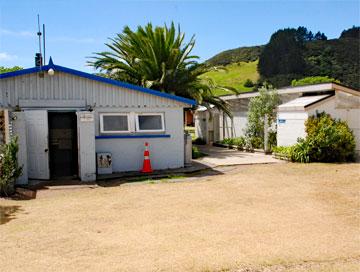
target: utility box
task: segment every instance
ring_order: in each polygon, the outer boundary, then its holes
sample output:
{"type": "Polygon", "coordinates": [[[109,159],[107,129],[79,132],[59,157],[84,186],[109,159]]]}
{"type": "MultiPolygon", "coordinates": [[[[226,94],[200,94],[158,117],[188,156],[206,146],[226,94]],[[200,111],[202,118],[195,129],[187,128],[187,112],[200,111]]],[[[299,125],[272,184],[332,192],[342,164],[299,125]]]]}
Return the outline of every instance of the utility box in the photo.
{"type": "Polygon", "coordinates": [[[186,133],[184,135],[184,142],[185,146],[184,151],[184,166],[187,167],[191,166],[192,162],[192,139],[190,134],[186,133]]]}
{"type": "Polygon", "coordinates": [[[112,174],[112,154],[108,152],[100,152],[102,153],[97,153],[97,174],[112,174]]]}

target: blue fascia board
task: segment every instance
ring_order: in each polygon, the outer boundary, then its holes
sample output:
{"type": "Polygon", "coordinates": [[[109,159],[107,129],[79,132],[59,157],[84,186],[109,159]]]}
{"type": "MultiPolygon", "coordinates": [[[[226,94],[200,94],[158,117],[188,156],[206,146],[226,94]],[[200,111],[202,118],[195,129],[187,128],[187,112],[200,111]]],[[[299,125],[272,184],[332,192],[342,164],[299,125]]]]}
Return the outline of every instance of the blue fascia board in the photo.
{"type": "Polygon", "coordinates": [[[103,135],[95,136],[95,139],[117,139],[121,138],[123,139],[140,138],[169,138],[172,136],[168,134],[157,134],[159,135],[153,134],[139,134],[137,135],[103,135]]]}
{"type": "Polygon", "coordinates": [[[0,79],[2,78],[6,78],[18,76],[28,74],[35,73],[43,71],[46,71],[51,68],[47,65],[41,67],[36,67],[25,69],[20,70],[6,73],[0,74],[0,79]]]}
{"type": "Polygon", "coordinates": [[[80,71],[65,67],[53,64],[51,57],[49,63],[50,64],[40,67],[35,67],[16,71],[0,74],[0,78],[7,78],[12,77],[49,70],[51,68],[55,70],[55,71],[59,71],[81,77],[96,81],[113,85],[120,87],[138,91],[149,94],[169,99],[191,105],[197,105],[195,100],[182,97],[163,92],[158,91],[127,83],[111,79],[98,76],[80,71]]]}

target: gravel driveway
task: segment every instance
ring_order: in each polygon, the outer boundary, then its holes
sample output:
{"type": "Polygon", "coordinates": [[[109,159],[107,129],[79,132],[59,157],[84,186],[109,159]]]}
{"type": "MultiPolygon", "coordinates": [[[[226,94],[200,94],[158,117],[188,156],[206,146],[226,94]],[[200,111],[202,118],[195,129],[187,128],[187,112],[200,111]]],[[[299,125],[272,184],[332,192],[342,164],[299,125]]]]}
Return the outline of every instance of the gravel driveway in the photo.
{"type": "Polygon", "coordinates": [[[214,175],[205,175],[177,180],[160,180],[156,183],[140,182],[111,187],[50,187],[46,190],[39,190],[35,199],[27,201],[0,199],[0,266],[2,271],[248,271],[357,271],[360,263],[359,199],[360,171],[359,164],[299,164],[282,164],[250,165],[231,167],[231,171],[214,175]]]}

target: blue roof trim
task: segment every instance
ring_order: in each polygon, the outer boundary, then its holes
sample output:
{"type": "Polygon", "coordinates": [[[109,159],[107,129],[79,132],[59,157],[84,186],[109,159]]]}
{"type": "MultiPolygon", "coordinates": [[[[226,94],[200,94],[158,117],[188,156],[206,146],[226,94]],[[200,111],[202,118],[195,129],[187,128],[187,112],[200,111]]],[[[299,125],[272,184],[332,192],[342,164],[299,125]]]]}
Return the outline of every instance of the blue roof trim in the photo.
{"type": "Polygon", "coordinates": [[[120,87],[138,91],[149,94],[169,99],[191,105],[197,105],[195,100],[182,97],[150,89],[127,83],[111,79],[98,76],[80,71],[65,67],[53,64],[52,58],[49,59],[49,64],[41,67],[35,67],[7,73],[0,74],[0,78],[7,78],[12,77],[49,70],[51,68],[55,70],[85,78],[96,81],[113,85],[120,87]]]}
{"type": "Polygon", "coordinates": [[[42,71],[46,71],[51,68],[47,65],[45,66],[40,67],[36,67],[20,70],[11,72],[0,74],[0,79],[2,78],[6,78],[18,76],[27,74],[34,73],[42,71]]]}
{"type": "Polygon", "coordinates": [[[95,139],[108,139],[125,138],[169,138],[172,136],[168,134],[157,134],[159,135],[153,134],[139,134],[137,135],[105,135],[95,136],[95,139]]]}

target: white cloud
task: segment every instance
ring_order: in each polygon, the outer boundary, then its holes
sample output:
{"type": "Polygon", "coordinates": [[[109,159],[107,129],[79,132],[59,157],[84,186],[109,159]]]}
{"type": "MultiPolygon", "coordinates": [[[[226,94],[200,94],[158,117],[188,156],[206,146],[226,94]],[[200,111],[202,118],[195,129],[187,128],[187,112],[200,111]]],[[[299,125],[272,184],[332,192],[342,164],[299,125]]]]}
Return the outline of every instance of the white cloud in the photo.
{"type": "Polygon", "coordinates": [[[12,55],[5,52],[0,52],[0,61],[10,61],[18,59],[18,56],[16,55],[12,55]]]}
{"type": "Polygon", "coordinates": [[[5,29],[0,29],[0,35],[4,35],[16,37],[32,37],[36,36],[36,33],[34,32],[26,31],[20,30],[22,31],[16,31],[5,29]]]}

